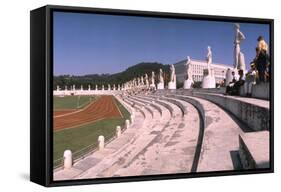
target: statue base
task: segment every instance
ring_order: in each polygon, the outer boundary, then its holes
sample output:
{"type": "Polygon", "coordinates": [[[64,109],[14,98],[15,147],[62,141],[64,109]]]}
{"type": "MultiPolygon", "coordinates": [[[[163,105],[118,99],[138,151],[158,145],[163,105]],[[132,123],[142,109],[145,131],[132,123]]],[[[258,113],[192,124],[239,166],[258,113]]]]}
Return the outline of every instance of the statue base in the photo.
{"type": "Polygon", "coordinates": [[[157,89],[164,89],[164,83],[158,83],[157,85],[157,89]]]}
{"type": "Polygon", "coordinates": [[[186,89],[190,89],[191,88],[193,83],[194,83],[192,79],[188,79],[184,81],[184,87],[182,88],[186,89]]]}
{"type": "Polygon", "coordinates": [[[176,89],[176,82],[169,82],[168,85],[168,89],[176,89]]]}
{"type": "Polygon", "coordinates": [[[202,82],[202,88],[216,88],[216,84],[215,77],[214,77],[210,75],[206,75],[208,76],[204,76],[202,82]]]}
{"type": "Polygon", "coordinates": [[[156,88],[155,84],[150,84],[150,88],[156,89],[154,88],[156,88]]]}

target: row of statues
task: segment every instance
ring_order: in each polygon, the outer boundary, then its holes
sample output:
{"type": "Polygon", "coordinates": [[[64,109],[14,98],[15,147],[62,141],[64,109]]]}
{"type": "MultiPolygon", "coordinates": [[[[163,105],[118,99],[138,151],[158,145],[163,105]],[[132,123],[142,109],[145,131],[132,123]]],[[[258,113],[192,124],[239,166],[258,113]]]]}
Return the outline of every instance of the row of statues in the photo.
{"type": "MultiPolygon", "coordinates": [[[[118,84],[117,88],[114,83],[112,89],[110,84],[108,84],[107,89],[108,90],[120,90],[124,89],[124,85],[122,85],[118,84]]],[[[70,90],[73,91],[79,91],[79,90],[78,88],[77,90],[75,85],[71,85],[73,86],[70,86],[70,90]]],[[[56,90],[58,91],[62,91],[62,88],[61,90],[60,86],[57,85],[56,90]]],[[[84,91],[83,85],[81,85],[80,89],[80,91],[84,91]]],[[[101,90],[105,90],[105,86],[103,84],[101,87],[101,90]]],[[[88,91],[92,90],[91,87],[91,85],[88,85],[88,91]]],[[[98,85],[95,85],[95,89],[93,90],[99,90],[98,85]]],[[[67,85],[66,87],[65,85],[64,90],[65,91],[69,90],[67,85]]]]}

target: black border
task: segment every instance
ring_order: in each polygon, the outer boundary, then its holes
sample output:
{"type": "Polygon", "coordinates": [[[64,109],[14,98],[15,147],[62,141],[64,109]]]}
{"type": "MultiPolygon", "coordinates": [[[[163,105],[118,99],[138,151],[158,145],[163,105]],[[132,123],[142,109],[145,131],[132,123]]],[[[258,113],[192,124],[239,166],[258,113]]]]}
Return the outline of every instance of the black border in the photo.
{"type": "MultiPolygon", "coordinates": [[[[45,27],[46,32],[45,37],[46,42],[45,75],[46,73],[45,80],[46,91],[45,98],[46,120],[45,141],[46,159],[41,159],[42,161],[46,161],[45,178],[44,186],[63,186],[70,185],[93,184],[107,183],[126,182],[138,181],[157,180],[169,179],[190,178],[217,176],[239,175],[263,173],[274,173],[274,130],[273,126],[274,118],[274,69],[274,19],[267,19],[244,17],[235,17],[223,16],[205,15],[187,14],[179,13],[157,12],[130,10],[110,9],[99,8],[77,7],[49,5],[38,9],[45,9],[45,27]],[[53,87],[53,11],[81,13],[92,13],[110,15],[137,16],[146,17],[168,18],[179,19],[201,20],[246,23],[269,24],[270,26],[270,42],[269,42],[271,57],[271,71],[270,94],[270,168],[264,169],[229,171],[219,171],[209,172],[191,173],[169,174],[146,176],[140,176],[118,177],[75,180],[53,181],[53,155],[52,151],[53,147],[53,130],[51,125],[53,124],[52,113],[51,107],[53,102],[53,97],[52,93],[53,87]]],[[[31,112],[31,116],[35,116],[36,111],[31,112]]],[[[38,83],[42,85],[42,81],[38,83]]],[[[32,153],[31,157],[35,155],[32,153]]],[[[32,50],[31,52],[31,58],[32,56],[32,50]]],[[[32,163],[37,163],[33,161],[32,163]]],[[[35,170],[31,170],[31,172],[35,170]]]]}

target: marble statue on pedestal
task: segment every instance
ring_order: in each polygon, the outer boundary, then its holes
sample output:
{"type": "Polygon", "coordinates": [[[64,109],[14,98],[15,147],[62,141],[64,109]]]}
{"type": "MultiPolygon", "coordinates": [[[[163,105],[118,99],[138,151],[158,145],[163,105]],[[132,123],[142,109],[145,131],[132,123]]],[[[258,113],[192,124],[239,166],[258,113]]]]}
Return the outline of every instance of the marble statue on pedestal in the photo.
{"type": "Polygon", "coordinates": [[[65,90],[67,90],[67,85],[65,85],[65,90]]]}
{"type": "Polygon", "coordinates": [[[113,89],[115,92],[116,89],[115,84],[113,84],[113,89]]]}
{"type": "Polygon", "coordinates": [[[192,76],[193,75],[192,70],[190,66],[191,66],[191,60],[189,56],[187,56],[187,60],[185,64],[186,70],[186,77],[184,83],[184,87],[182,88],[186,89],[190,89],[194,83],[192,76]]]}
{"type": "Polygon", "coordinates": [[[82,84],[80,89],[81,89],[82,92],[83,90],[83,86],[82,84]]]}
{"type": "Polygon", "coordinates": [[[108,84],[108,90],[111,90],[111,86],[112,85],[108,84]]]}
{"type": "Polygon", "coordinates": [[[149,87],[149,83],[148,76],[149,75],[145,74],[145,83],[146,87],[149,87]]]}
{"type": "Polygon", "coordinates": [[[88,90],[90,91],[91,90],[91,86],[89,84],[88,86],[88,90]]]}
{"type": "Polygon", "coordinates": [[[141,78],[141,85],[144,85],[144,80],[142,75],[141,78]]]}
{"type": "Polygon", "coordinates": [[[140,78],[138,76],[137,81],[137,86],[140,86],[141,84],[140,78]]]}
{"type": "Polygon", "coordinates": [[[95,85],[95,90],[98,90],[98,85],[95,85]]]}
{"type": "Polygon", "coordinates": [[[75,85],[72,86],[74,91],[76,90],[75,85]]]}
{"type": "Polygon", "coordinates": [[[60,89],[60,88],[57,84],[57,91],[61,90],[60,89]]]}
{"type": "Polygon", "coordinates": [[[118,84],[118,90],[121,90],[120,84],[118,84]]]}
{"type": "Polygon", "coordinates": [[[237,74],[237,70],[241,70],[245,71],[246,66],[245,65],[245,60],[244,55],[241,51],[240,45],[243,40],[245,40],[245,36],[244,35],[240,30],[240,26],[239,24],[235,24],[235,31],[234,48],[234,69],[236,72],[237,74]]]}
{"type": "Polygon", "coordinates": [[[168,89],[176,89],[176,79],[175,68],[173,64],[171,64],[170,67],[170,82],[168,84],[168,89]]]}
{"type": "Polygon", "coordinates": [[[102,85],[102,90],[104,90],[104,85],[102,85]]]}
{"type": "Polygon", "coordinates": [[[161,68],[159,70],[159,83],[157,85],[157,89],[164,89],[164,83],[163,72],[161,68]]]}
{"type": "Polygon", "coordinates": [[[214,74],[214,70],[211,66],[212,60],[212,51],[210,46],[208,46],[207,49],[207,55],[206,57],[207,67],[208,68],[204,69],[203,73],[202,88],[214,88],[216,87],[216,83],[214,74]]]}
{"type": "Polygon", "coordinates": [[[155,88],[155,75],[154,71],[152,71],[151,76],[151,83],[150,87],[155,88]]]}

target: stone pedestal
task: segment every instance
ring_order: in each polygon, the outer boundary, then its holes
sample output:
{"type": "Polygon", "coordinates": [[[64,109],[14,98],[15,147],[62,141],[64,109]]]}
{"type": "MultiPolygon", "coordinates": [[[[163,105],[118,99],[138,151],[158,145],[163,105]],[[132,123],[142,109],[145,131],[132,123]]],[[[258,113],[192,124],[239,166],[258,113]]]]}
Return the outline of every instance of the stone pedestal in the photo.
{"type": "Polygon", "coordinates": [[[154,89],[155,89],[156,85],[155,87],[155,84],[150,84],[150,87],[154,89]]]}
{"type": "Polygon", "coordinates": [[[204,74],[202,82],[202,88],[216,88],[216,83],[215,78],[212,72],[212,69],[204,69],[203,74],[204,74]]]}
{"type": "Polygon", "coordinates": [[[176,89],[176,82],[169,82],[168,85],[168,89],[176,89]]]}
{"type": "Polygon", "coordinates": [[[125,121],[125,125],[126,129],[128,129],[130,125],[130,122],[127,118],[125,121]]]}
{"type": "Polygon", "coordinates": [[[194,83],[193,80],[189,79],[188,79],[184,81],[184,87],[182,88],[186,89],[190,89],[191,88],[193,83],[194,83]]]}
{"type": "Polygon", "coordinates": [[[65,150],[64,153],[63,157],[64,159],[64,169],[70,169],[72,166],[72,154],[71,150],[65,150]]]}
{"type": "Polygon", "coordinates": [[[164,83],[158,83],[157,85],[157,89],[161,89],[159,90],[164,89],[164,83]]]}
{"type": "Polygon", "coordinates": [[[117,138],[121,136],[121,128],[122,127],[118,126],[116,128],[116,134],[117,138]]]}
{"type": "Polygon", "coordinates": [[[100,135],[98,138],[98,144],[99,150],[103,150],[104,148],[104,139],[105,141],[104,136],[100,135]]]}

